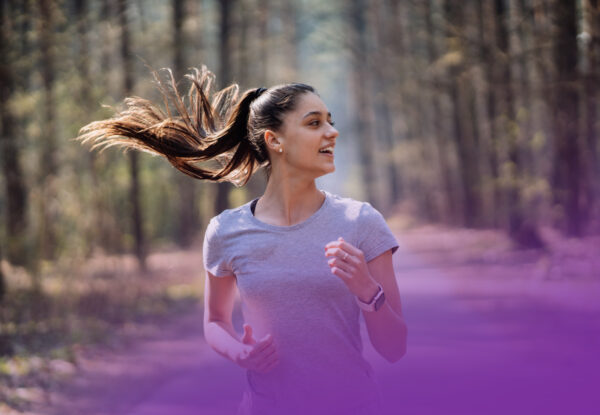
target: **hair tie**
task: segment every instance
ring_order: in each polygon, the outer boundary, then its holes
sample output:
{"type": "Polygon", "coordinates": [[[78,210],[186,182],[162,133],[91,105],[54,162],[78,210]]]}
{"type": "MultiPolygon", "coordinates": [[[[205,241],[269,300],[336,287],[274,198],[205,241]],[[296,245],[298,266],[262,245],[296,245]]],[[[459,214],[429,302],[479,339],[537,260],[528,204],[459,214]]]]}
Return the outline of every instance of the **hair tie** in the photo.
{"type": "Polygon", "coordinates": [[[256,99],[263,93],[268,89],[263,87],[258,87],[260,88],[257,88],[254,95],[254,99],[256,99]]]}

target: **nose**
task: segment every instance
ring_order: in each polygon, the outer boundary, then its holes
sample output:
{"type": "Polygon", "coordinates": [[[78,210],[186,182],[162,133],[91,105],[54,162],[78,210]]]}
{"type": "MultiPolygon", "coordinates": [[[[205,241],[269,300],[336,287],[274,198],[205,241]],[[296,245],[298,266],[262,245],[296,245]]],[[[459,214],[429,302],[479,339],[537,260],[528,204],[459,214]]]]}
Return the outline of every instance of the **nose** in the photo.
{"type": "Polygon", "coordinates": [[[327,136],[330,138],[335,138],[339,136],[339,133],[337,129],[330,125],[329,124],[329,128],[327,132],[327,136]]]}

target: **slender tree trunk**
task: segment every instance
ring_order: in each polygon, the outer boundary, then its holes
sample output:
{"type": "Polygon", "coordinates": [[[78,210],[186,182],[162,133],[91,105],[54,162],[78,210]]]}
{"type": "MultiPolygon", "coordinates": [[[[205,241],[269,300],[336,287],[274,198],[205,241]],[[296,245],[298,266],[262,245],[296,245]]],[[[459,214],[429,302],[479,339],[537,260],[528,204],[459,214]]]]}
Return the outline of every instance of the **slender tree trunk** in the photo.
{"type": "Polygon", "coordinates": [[[270,79],[269,70],[270,65],[269,40],[269,27],[268,27],[271,5],[271,0],[258,0],[258,14],[256,17],[259,35],[257,60],[258,60],[257,68],[260,68],[258,73],[257,82],[267,88],[267,83],[270,79]]]}
{"type": "MultiPolygon", "coordinates": [[[[389,196],[385,203],[393,204],[401,200],[401,190],[400,173],[394,155],[394,141],[393,121],[390,108],[390,86],[399,76],[396,71],[397,57],[385,52],[392,45],[397,45],[400,49],[403,42],[403,28],[398,18],[391,19],[389,15],[396,16],[401,12],[392,8],[388,2],[379,0],[374,3],[375,13],[375,20],[373,25],[375,32],[377,44],[374,55],[374,69],[376,73],[374,78],[375,98],[375,114],[377,119],[376,124],[380,126],[378,138],[382,145],[382,152],[387,156],[384,162],[384,168],[389,184],[389,196]],[[389,24],[388,20],[392,20],[393,24],[389,24]],[[392,74],[389,68],[394,68],[392,74]]],[[[395,8],[399,8],[400,4],[394,3],[395,8]]]]}
{"type": "Polygon", "coordinates": [[[368,49],[367,42],[367,28],[364,12],[366,5],[365,0],[352,0],[349,7],[350,31],[354,47],[352,51],[352,80],[354,99],[357,106],[354,110],[356,117],[356,135],[359,145],[359,159],[362,169],[363,186],[366,200],[378,208],[376,189],[376,175],[374,161],[374,151],[375,141],[372,135],[372,106],[369,89],[370,79],[367,60],[368,49]]]}
{"type": "MultiPolygon", "coordinates": [[[[432,91],[429,95],[429,105],[431,109],[433,122],[432,128],[439,165],[440,182],[442,190],[445,219],[447,223],[455,223],[457,219],[458,204],[456,194],[453,183],[449,160],[448,159],[448,144],[442,120],[443,115],[439,96],[442,92],[442,88],[436,75],[433,75],[431,82],[432,91]]],[[[438,53],[436,45],[436,31],[433,22],[432,0],[428,0],[424,3],[425,9],[424,14],[427,34],[427,57],[429,65],[433,65],[438,58],[438,53]]]]}
{"type": "MultiPolygon", "coordinates": [[[[118,252],[122,251],[122,233],[120,227],[116,226],[114,217],[118,215],[111,214],[116,210],[110,208],[111,206],[110,200],[111,194],[103,189],[112,187],[110,183],[102,183],[101,177],[103,171],[108,169],[106,165],[114,163],[113,153],[105,152],[102,157],[98,156],[95,152],[90,151],[90,159],[93,166],[90,168],[92,177],[92,181],[95,191],[94,199],[94,204],[96,211],[96,225],[99,236],[100,245],[104,252],[118,252]]],[[[112,42],[109,34],[113,18],[116,15],[113,0],[102,0],[100,8],[100,21],[99,34],[102,40],[102,44],[100,56],[100,72],[94,75],[102,82],[103,88],[103,94],[110,95],[114,88],[111,85],[110,78],[112,42]]],[[[113,179],[107,176],[104,180],[110,181],[113,179]]]]}
{"type": "MultiPolygon", "coordinates": [[[[86,115],[92,113],[93,109],[91,102],[93,102],[91,85],[93,84],[91,80],[89,60],[90,59],[89,50],[88,27],[89,27],[88,12],[88,2],[85,0],[74,0],[74,9],[78,47],[76,53],[77,68],[80,80],[79,103],[86,115]]],[[[90,255],[98,242],[102,240],[102,233],[105,232],[102,220],[102,210],[100,210],[100,195],[97,178],[97,152],[90,151],[86,153],[87,161],[82,162],[78,162],[78,169],[88,169],[94,185],[91,197],[94,209],[93,214],[93,225],[88,227],[85,232],[86,238],[88,255],[90,255]]],[[[81,181],[78,181],[78,187],[81,188],[81,181]]]]}
{"type": "Polygon", "coordinates": [[[58,169],[56,157],[56,103],[54,87],[55,73],[54,37],[54,3],[50,0],[39,0],[40,18],[40,27],[41,73],[43,89],[43,118],[40,181],[42,188],[40,224],[40,231],[41,245],[40,252],[42,258],[51,260],[56,257],[57,238],[55,226],[57,213],[52,209],[52,202],[58,193],[57,184],[57,177],[58,169]]]}
{"type": "MultiPolygon", "coordinates": [[[[217,79],[217,83],[224,87],[229,86],[232,82],[231,42],[232,17],[231,14],[235,0],[219,0],[220,18],[219,56],[219,71],[217,79]]],[[[229,207],[229,195],[232,189],[233,185],[227,182],[221,182],[216,184],[215,210],[218,214],[229,207]]]]}
{"type": "Polygon", "coordinates": [[[502,198],[499,183],[499,169],[498,146],[497,110],[496,95],[497,86],[496,49],[493,45],[495,41],[494,31],[492,30],[495,26],[493,19],[490,18],[489,3],[477,1],[479,43],[480,45],[479,52],[483,65],[485,85],[485,97],[487,117],[487,130],[489,139],[487,143],[487,158],[489,166],[491,191],[490,216],[494,226],[500,226],[501,204],[502,198]]]}
{"type": "Polygon", "coordinates": [[[580,163],[579,130],[579,101],[577,68],[578,56],[576,3],[567,1],[556,1],[553,6],[555,29],[555,33],[553,45],[553,57],[556,70],[556,81],[553,95],[554,143],[553,187],[555,191],[555,201],[564,209],[565,219],[565,231],[570,236],[580,236],[582,232],[580,201],[580,180],[581,174],[580,163]]]}
{"type": "MultiPolygon", "coordinates": [[[[197,182],[196,180],[173,169],[179,192],[178,208],[179,212],[178,218],[177,231],[175,238],[177,244],[182,247],[188,247],[193,242],[193,238],[198,226],[197,211],[197,182]]],[[[177,81],[182,80],[185,73],[186,65],[184,52],[186,41],[183,31],[184,20],[186,9],[186,4],[185,0],[173,0],[173,31],[174,29],[173,50],[174,54],[173,61],[173,70],[177,81]]]]}
{"type": "MultiPolygon", "coordinates": [[[[140,198],[141,189],[139,175],[139,153],[136,151],[129,151],[130,188],[131,219],[133,227],[133,232],[135,247],[135,253],[140,269],[145,273],[147,269],[146,260],[146,245],[145,236],[143,230],[143,222],[140,198]]],[[[127,0],[119,0],[119,19],[121,31],[121,57],[123,65],[123,92],[125,96],[130,96],[133,90],[134,81],[133,76],[133,65],[132,56],[130,50],[130,38],[129,25],[127,13],[127,0]]]]}
{"type": "Polygon", "coordinates": [[[0,304],[2,304],[4,296],[5,296],[7,290],[5,278],[3,273],[2,262],[3,259],[2,254],[2,247],[0,243],[0,304]]]}
{"type": "MultiPolygon", "coordinates": [[[[11,59],[1,59],[0,65],[0,152],[5,185],[6,209],[7,249],[7,259],[12,263],[20,265],[28,265],[28,261],[32,259],[27,257],[26,246],[26,234],[28,227],[28,223],[26,214],[28,201],[23,174],[18,143],[18,123],[10,103],[16,85],[14,70],[11,59]]],[[[0,7],[0,55],[4,57],[9,56],[9,48],[13,43],[11,25],[4,7],[0,7]]],[[[2,274],[0,276],[0,288],[3,288],[2,274]]]]}
{"type": "Polygon", "coordinates": [[[521,203],[519,196],[519,181],[521,177],[521,170],[519,156],[518,140],[515,129],[510,124],[516,122],[515,101],[512,82],[509,44],[508,21],[509,15],[506,0],[495,0],[495,10],[496,46],[501,58],[496,61],[499,79],[498,90],[496,94],[505,116],[501,126],[507,137],[507,152],[510,165],[508,181],[506,192],[508,215],[508,234],[519,243],[519,234],[523,221],[523,215],[521,203]]]}
{"type": "Polygon", "coordinates": [[[283,47],[285,60],[284,64],[283,79],[284,82],[290,82],[297,79],[299,65],[298,60],[298,46],[299,42],[298,33],[298,23],[297,6],[298,2],[294,0],[284,0],[282,6],[282,19],[285,29],[283,39],[284,43],[283,47]]]}
{"type": "MultiPolygon", "coordinates": [[[[451,65],[448,72],[449,82],[449,92],[452,115],[452,136],[456,144],[459,174],[462,186],[462,223],[468,227],[476,226],[479,209],[478,201],[475,194],[475,186],[473,174],[472,138],[469,134],[463,118],[463,107],[466,94],[470,93],[470,87],[465,92],[466,83],[462,80],[464,68],[462,62],[451,65]]],[[[463,25],[463,11],[455,4],[451,0],[447,0],[444,5],[444,9],[448,26],[448,33],[455,38],[452,34],[458,31],[463,25]]],[[[454,41],[449,42],[449,49],[462,55],[466,53],[461,45],[454,41]]]]}
{"type": "Polygon", "coordinates": [[[586,164],[588,167],[586,176],[589,180],[587,187],[588,210],[593,217],[600,217],[600,163],[598,151],[598,135],[600,130],[599,111],[597,102],[600,97],[598,91],[598,84],[600,80],[600,0],[586,0],[584,4],[586,27],[589,38],[586,51],[587,59],[587,69],[585,81],[585,134],[588,158],[586,164]]]}

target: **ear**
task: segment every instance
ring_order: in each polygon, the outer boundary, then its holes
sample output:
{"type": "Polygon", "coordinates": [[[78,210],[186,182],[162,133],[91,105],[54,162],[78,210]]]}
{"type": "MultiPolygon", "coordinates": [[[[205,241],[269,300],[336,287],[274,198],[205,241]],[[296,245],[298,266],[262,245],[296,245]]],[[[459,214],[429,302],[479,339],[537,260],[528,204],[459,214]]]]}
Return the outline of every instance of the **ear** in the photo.
{"type": "Polygon", "coordinates": [[[271,130],[266,130],[264,134],[265,143],[268,148],[274,151],[281,145],[283,141],[280,136],[280,135],[275,132],[271,130]]]}

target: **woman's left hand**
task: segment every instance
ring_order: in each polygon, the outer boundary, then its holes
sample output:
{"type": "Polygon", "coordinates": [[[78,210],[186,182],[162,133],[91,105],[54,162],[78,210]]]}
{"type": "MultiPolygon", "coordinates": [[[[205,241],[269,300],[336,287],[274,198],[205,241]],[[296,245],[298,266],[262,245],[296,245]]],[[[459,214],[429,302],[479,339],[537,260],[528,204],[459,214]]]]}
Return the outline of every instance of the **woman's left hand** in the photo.
{"type": "Polygon", "coordinates": [[[363,251],[357,248],[340,237],[338,240],[330,242],[325,245],[325,257],[333,257],[327,261],[332,273],[341,279],[347,286],[352,293],[364,302],[369,302],[377,292],[377,283],[372,277],[369,271],[364,255],[363,251]]]}

